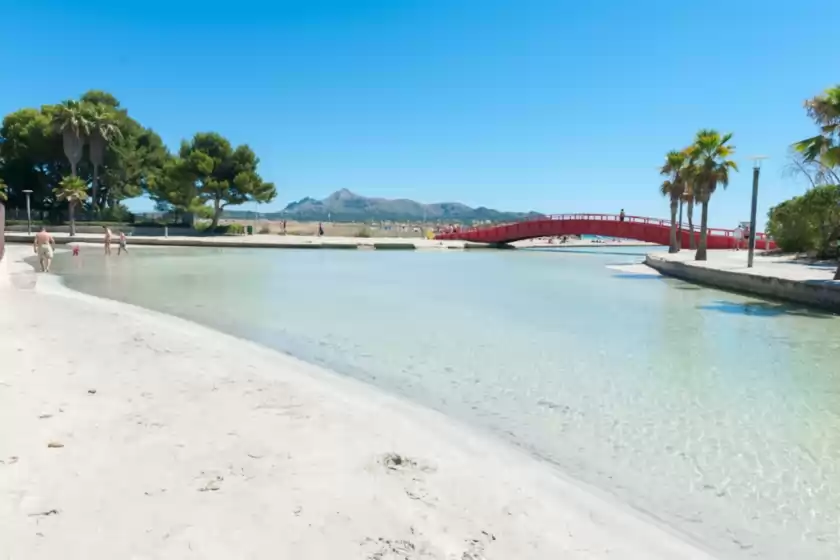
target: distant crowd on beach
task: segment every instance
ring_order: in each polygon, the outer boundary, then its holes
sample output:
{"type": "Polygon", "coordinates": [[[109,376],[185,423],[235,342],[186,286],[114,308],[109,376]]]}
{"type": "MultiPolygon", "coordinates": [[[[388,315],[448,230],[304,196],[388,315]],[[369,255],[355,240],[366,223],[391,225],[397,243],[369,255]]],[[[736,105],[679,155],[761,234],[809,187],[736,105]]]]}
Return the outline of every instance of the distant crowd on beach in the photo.
{"type": "MultiPolygon", "coordinates": [[[[40,268],[42,272],[49,272],[54,255],[55,249],[55,239],[47,230],[46,226],[42,226],[40,230],[35,236],[33,243],[33,251],[38,255],[40,268]]],[[[112,255],[112,244],[114,239],[114,235],[111,229],[106,226],[102,226],[104,233],[104,254],[108,256],[112,255]]],[[[128,254],[127,241],[127,237],[124,231],[120,230],[117,236],[118,249],[117,253],[118,257],[124,253],[128,254]]],[[[72,254],[74,257],[79,256],[80,252],[79,244],[72,247],[72,254]]]]}

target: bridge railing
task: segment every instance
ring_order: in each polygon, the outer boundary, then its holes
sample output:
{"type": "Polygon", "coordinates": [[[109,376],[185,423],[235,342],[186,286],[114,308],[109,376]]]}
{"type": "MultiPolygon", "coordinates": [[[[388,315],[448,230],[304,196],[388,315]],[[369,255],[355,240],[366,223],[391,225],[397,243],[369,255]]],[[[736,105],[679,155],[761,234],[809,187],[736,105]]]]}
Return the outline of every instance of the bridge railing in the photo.
{"type": "MultiPolygon", "coordinates": [[[[609,214],[597,214],[580,213],[576,214],[566,214],[550,215],[543,218],[532,218],[532,220],[546,219],[559,220],[584,220],[607,221],[622,221],[621,215],[609,214]]],[[[630,216],[626,215],[623,220],[626,223],[637,223],[670,227],[672,223],[671,220],[638,216],[630,216]]],[[[707,228],[708,234],[731,237],[735,236],[735,229],[713,228],[707,228]]],[[[769,237],[765,233],[756,232],[757,243],[769,237]]],[[[690,226],[687,222],[679,223],[676,224],[684,230],[689,230],[690,226]]],[[[698,225],[694,223],[693,228],[695,232],[699,233],[700,229],[698,225]]]]}
{"type": "MultiPolygon", "coordinates": [[[[577,213],[573,214],[557,214],[531,217],[523,221],[560,220],[570,220],[603,221],[634,223],[670,227],[672,222],[665,219],[625,215],[622,221],[621,215],[613,214],[587,213],[577,213]]],[[[492,228],[514,225],[522,221],[503,224],[486,224],[460,230],[460,232],[472,232],[492,228]]],[[[707,228],[708,235],[735,237],[735,229],[707,228]]],[[[757,248],[767,244],[770,238],[764,233],[756,232],[756,242],[757,248]]],[[[689,224],[685,223],[677,224],[684,231],[689,230],[689,224]]],[[[693,230],[699,234],[700,229],[698,225],[694,223],[693,230]]],[[[744,239],[745,245],[748,240],[744,239]]]]}

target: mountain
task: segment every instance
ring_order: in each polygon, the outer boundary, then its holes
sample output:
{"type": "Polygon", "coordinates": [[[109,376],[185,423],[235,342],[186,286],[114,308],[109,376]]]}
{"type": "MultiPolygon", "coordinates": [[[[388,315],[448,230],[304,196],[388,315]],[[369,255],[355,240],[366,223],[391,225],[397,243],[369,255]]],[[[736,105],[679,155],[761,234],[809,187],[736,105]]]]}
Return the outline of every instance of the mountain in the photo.
{"type": "MultiPolygon", "coordinates": [[[[412,221],[417,222],[422,220],[448,222],[469,223],[479,221],[513,221],[541,215],[535,212],[524,213],[499,211],[483,207],[473,208],[460,203],[451,202],[424,204],[406,199],[371,198],[358,195],[346,189],[342,189],[321,200],[306,197],[298,201],[288,204],[284,211],[260,215],[268,219],[285,219],[301,221],[322,221],[345,222],[378,221],[393,221],[397,222],[412,221]]],[[[225,217],[240,219],[254,214],[246,211],[226,211],[225,217]]]]}

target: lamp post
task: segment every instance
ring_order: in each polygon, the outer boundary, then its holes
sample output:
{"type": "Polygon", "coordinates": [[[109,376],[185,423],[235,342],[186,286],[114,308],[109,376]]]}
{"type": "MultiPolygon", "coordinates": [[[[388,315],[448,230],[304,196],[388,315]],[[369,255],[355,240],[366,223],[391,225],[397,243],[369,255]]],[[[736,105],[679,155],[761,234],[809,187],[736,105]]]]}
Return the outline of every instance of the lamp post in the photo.
{"type": "Polygon", "coordinates": [[[767,156],[754,156],[750,158],[753,162],[753,175],[752,196],[751,209],[750,226],[748,246],[748,259],[747,268],[753,267],[754,255],[756,236],[756,223],[757,205],[759,178],[761,161],[767,156]]]}
{"type": "Polygon", "coordinates": [[[26,194],[26,204],[28,227],[28,235],[32,234],[31,206],[30,199],[30,195],[34,191],[27,189],[22,191],[26,194]]]}

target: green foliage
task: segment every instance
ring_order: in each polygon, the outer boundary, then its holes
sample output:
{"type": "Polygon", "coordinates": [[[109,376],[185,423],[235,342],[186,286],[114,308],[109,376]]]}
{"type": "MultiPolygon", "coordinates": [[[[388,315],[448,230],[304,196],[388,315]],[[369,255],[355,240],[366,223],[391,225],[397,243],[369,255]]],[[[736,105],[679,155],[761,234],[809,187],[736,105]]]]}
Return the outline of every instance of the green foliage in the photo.
{"type": "Polygon", "coordinates": [[[708,211],[711,197],[719,185],[725,188],[729,185],[730,171],[738,171],[737,164],[729,158],[734,155],[735,149],[730,143],[733,134],[721,134],[715,130],[709,129],[702,129],[696,133],[694,143],[685,150],[688,159],[687,168],[682,171],[686,179],[690,182],[693,199],[701,203],[701,214],[700,239],[695,258],[702,261],[707,259],[708,211]]]}
{"type": "MultiPolygon", "coordinates": [[[[815,176],[835,182],[840,182],[840,84],[826,90],[823,94],[805,102],[805,107],[808,115],[820,129],[820,135],[794,143],[794,149],[801,154],[804,162],[817,166],[815,176]]],[[[836,251],[837,227],[837,214],[840,210],[838,206],[837,193],[838,185],[822,186],[813,188],[802,197],[800,212],[807,216],[807,220],[817,231],[817,250],[822,256],[836,251]]],[[[840,280],[840,264],[833,279],[840,280]]]]}
{"type": "Polygon", "coordinates": [[[243,235],[246,231],[246,227],[241,224],[235,223],[213,226],[212,223],[203,222],[195,225],[195,229],[200,232],[211,233],[217,235],[243,235]]]}
{"type": "Polygon", "coordinates": [[[245,226],[241,224],[237,223],[233,223],[223,226],[227,230],[223,232],[228,235],[241,235],[245,234],[246,230],[245,226]]]}
{"type": "Polygon", "coordinates": [[[795,197],[778,205],[768,212],[768,232],[782,249],[789,252],[815,252],[821,257],[835,256],[837,240],[840,236],[840,185],[823,185],[811,189],[801,196],[795,197]]]}
{"type": "Polygon", "coordinates": [[[62,139],[54,130],[50,113],[40,109],[22,109],[6,116],[0,127],[0,159],[3,163],[2,168],[2,175],[9,188],[9,202],[14,207],[22,207],[25,203],[24,189],[33,190],[32,200],[34,209],[45,209],[51,207],[54,202],[53,190],[70,169],[62,150],[62,139]]]}
{"type": "Polygon", "coordinates": [[[66,201],[68,205],[70,221],[70,236],[75,235],[75,209],[77,205],[87,197],[87,187],[85,182],[80,178],[74,175],[63,178],[59,185],[55,190],[55,198],[59,201],[66,201]]]}
{"type": "Polygon", "coordinates": [[[86,108],[86,115],[89,122],[89,158],[93,167],[92,188],[92,204],[95,209],[99,207],[98,189],[99,179],[99,170],[103,165],[107,147],[117,138],[122,138],[122,133],[120,129],[117,114],[111,107],[101,104],[87,103],[86,108]]]}
{"type": "Polygon", "coordinates": [[[77,166],[82,157],[84,145],[90,130],[90,123],[86,109],[80,102],[73,100],[68,100],[54,108],[51,112],[52,123],[55,129],[62,137],[64,153],[71,166],[71,174],[75,177],[77,166]]]}
{"type": "Polygon", "coordinates": [[[670,178],[663,183],[660,190],[661,194],[677,201],[683,195],[684,189],[684,183],[682,175],[687,159],[687,154],[683,151],[672,150],[667,153],[665,162],[660,170],[660,174],[670,178]]]}
{"type": "Polygon", "coordinates": [[[214,212],[212,208],[199,204],[191,208],[191,212],[194,213],[197,218],[202,219],[212,219],[214,212]]]}
{"type": "Polygon", "coordinates": [[[73,176],[66,176],[60,183],[55,192],[56,200],[65,201],[73,203],[77,203],[86,199],[87,193],[87,187],[85,183],[81,178],[73,176]]]}
{"type": "MultiPolygon", "coordinates": [[[[92,194],[90,206],[102,217],[123,219],[125,212],[119,208],[119,201],[147,193],[161,207],[175,216],[193,215],[210,218],[217,224],[224,207],[249,201],[269,202],[277,195],[274,185],[263,181],[257,172],[259,160],[248,146],[232,147],[226,139],[215,133],[196,134],[190,142],[184,142],[178,157],[172,155],[155,132],[132,119],[114,96],[104,91],[90,90],[77,100],[69,100],[59,104],[19,110],[6,116],[0,127],[0,176],[9,186],[7,193],[11,206],[19,208],[25,204],[24,190],[32,190],[32,206],[34,211],[46,211],[56,220],[65,201],[57,197],[63,178],[68,175],[79,177],[92,194]]],[[[74,200],[74,207],[81,206],[88,199],[74,200]]]]}
{"type": "Polygon", "coordinates": [[[246,144],[233,148],[229,141],[215,132],[197,133],[191,140],[182,142],[177,161],[168,168],[166,177],[155,191],[155,196],[184,208],[195,208],[197,203],[204,205],[209,203],[213,210],[212,227],[216,228],[225,206],[242,204],[249,201],[270,202],[277,194],[273,184],[264,182],[257,172],[259,160],[251,149],[246,144]]]}
{"type": "Polygon", "coordinates": [[[101,163],[96,169],[99,173],[95,207],[114,206],[122,199],[141,195],[171,156],[158,135],[131,118],[112,95],[99,91],[90,91],[83,95],[80,101],[67,102],[59,106],[53,105],[23,109],[7,115],[0,126],[0,174],[9,185],[10,205],[21,208],[25,202],[24,189],[31,189],[33,210],[57,211],[57,203],[54,193],[63,177],[74,172],[69,155],[76,161],[76,174],[87,184],[93,184],[94,167],[83,158],[86,141],[92,150],[91,159],[101,163]],[[107,140],[102,154],[98,153],[97,135],[103,132],[107,140]]]}
{"type": "Polygon", "coordinates": [[[818,163],[821,171],[837,181],[840,168],[840,84],[826,90],[823,94],[806,101],[805,106],[807,114],[819,128],[821,134],[795,143],[793,148],[801,154],[806,162],[818,163]]]}
{"type": "Polygon", "coordinates": [[[123,204],[119,203],[104,209],[97,214],[98,221],[107,222],[130,223],[134,223],[134,214],[123,204]]]}
{"type": "Polygon", "coordinates": [[[692,166],[692,177],[694,185],[694,195],[700,203],[707,203],[716,190],[718,185],[726,188],[729,183],[730,171],[738,171],[737,163],[729,159],[735,152],[735,148],[729,143],[732,137],[732,133],[722,135],[717,131],[709,129],[703,129],[697,132],[694,142],[686,151],[692,166]]]}

